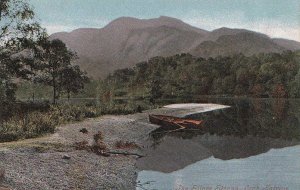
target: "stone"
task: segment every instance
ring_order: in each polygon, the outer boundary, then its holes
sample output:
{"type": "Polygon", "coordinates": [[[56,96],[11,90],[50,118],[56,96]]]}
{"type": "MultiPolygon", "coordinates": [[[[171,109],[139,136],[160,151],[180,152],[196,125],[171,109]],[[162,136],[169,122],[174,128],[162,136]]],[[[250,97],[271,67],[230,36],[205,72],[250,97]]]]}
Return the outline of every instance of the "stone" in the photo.
{"type": "Polygon", "coordinates": [[[68,155],[64,155],[62,158],[68,160],[72,158],[68,155]]]}

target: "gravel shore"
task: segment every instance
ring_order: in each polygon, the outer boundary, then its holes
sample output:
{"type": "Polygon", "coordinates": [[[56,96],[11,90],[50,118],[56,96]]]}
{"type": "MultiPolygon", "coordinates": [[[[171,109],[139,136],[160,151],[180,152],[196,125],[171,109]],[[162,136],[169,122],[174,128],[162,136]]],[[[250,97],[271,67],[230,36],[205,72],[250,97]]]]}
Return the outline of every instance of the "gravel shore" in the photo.
{"type": "Polygon", "coordinates": [[[226,108],[226,106],[211,104],[200,104],[197,106],[193,105],[191,108],[187,106],[178,108],[172,106],[131,115],[121,116],[108,115],[78,123],[70,124],[59,127],[56,133],[46,137],[9,143],[4,143],[0,144],[0,169],[5,169],[5,177],[0,187],[18,190],[55,190],[84,189],[88,190],[123,189],[129,190],[136,188],[136,181],[138,169],[136,167],[136,161],[138,157],[134,155],[127,156],[119,154],[115,154],[108,157],[100,156],[92,152],[84,150],[75,150],[74,143],[83,141],[87,141],[89,144],[93,144],[93,135],[101,131],[104,136],[104,142],[111,151],[120,151],[115,147],[115,143],[120,140],[125,141],[134,142],[141,148],[129,149],[122,149],[122,151],[138,154],[143,154],[143,147],[147,146],[148,134],[159,126],[149,124],[148,119],[149,113],[183,116],[191,113],[208,111],[218,109],[226,108]],[[79,131],[85,127],[89,132],[85,134],[79,131]]]}

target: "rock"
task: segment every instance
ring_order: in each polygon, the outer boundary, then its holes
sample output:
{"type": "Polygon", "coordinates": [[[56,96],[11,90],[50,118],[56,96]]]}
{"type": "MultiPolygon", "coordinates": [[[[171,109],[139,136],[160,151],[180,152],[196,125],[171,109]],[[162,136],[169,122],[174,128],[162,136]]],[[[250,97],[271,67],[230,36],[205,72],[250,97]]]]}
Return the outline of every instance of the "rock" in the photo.
{"type": "Polygon", "coordinates": [[[64,159],[68,160],[72,158],[68,155],[64,155],[63,158],[64,159]]]}
{"type": "Polygon", "coordinates": [[[81,133],[86,134],[88,133],[88,130],[86,128],[82,128],[80,131],[81,133]]]}

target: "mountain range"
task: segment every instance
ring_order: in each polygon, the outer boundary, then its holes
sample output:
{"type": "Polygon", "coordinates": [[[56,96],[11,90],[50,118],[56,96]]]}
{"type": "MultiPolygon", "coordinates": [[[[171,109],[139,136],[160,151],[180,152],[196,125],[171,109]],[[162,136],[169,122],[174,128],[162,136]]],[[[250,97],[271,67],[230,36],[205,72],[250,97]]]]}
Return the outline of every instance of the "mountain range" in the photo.
{"type": "Polygon", "coordinates": [[[93,78],[103,78],[115,70],[133,66],[139,62],[145,61],[152,57],[159,56],[169,56],[181,53],[189,53],[195,56],[207,57],[225,56],[240,53],[247,55],[251,55],[261,53],[275,52],[279,53],[288,50],[296,50],[300,49],[300,43],[295,41],[275,38],[271,38],[264,34],[242,29],[238,29],[222,28],[211,31],[209,31],[194,27],[175,18],[160,16],[162,17],[151,19],[140,19],[128,17],[121,17],[111,22],[104,27],[99,29],[91,28],[83,28],[77,29],[71,32],[61,32],[50,35],[50,39],[59,39],[66,43],[68,47],[77,53],[79,58],[76,62],[84,70],[93,78]]]}

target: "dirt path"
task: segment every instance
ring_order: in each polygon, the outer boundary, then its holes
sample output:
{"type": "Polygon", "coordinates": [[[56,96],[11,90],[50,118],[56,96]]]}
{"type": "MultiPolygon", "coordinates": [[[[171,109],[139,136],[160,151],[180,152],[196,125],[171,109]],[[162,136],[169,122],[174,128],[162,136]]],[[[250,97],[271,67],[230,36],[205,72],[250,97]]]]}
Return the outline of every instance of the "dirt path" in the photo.
{"type": "Polygon", "coordinates": [[[59,127],[56,133],[46,137],[10,143],[4,143],[0,144],[0,168],[5,169],[5,177],[2,186],[18,190],[34,190],[75,189],[127,189],[135,189],[137,175],[138,169],[135,167],[137,156],[112,155],[108,157],[100,156],[85,150],[75,150],[74,143],[83,141],[87,141],[89,144],[93,144],[93,135],[100,131],[104,134],[104,141],[110,150],[119,150],[115,147],[115,143],[120,140],[134,142],[141,147],[124,151],[142,154],[142,150],[146,143],[149,133],[159,126],[148,123],[148,113],[175,115],[180,116],[190,113],[208,111],[214,109],[220,109],[226,107],[214,104],[202,104],[197,107],[189,108],[164,108],[126,116],[116,116],[110,115],[84,121],[80,123],[70,124],[59,127]],[[85,134],[79,131],[85,127],[89,132],[85,134]]]}

